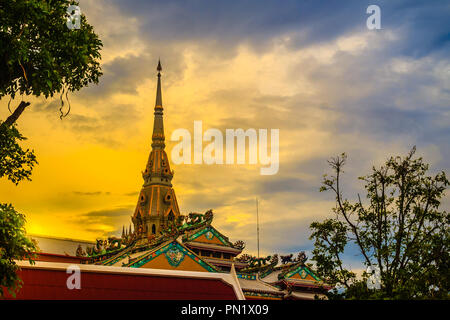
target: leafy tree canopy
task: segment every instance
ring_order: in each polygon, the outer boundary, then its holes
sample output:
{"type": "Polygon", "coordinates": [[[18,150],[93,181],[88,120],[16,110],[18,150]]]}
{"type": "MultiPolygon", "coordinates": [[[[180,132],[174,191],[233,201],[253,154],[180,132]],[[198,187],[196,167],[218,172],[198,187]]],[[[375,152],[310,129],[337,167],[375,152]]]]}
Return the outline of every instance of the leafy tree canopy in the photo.
{"type": "Polygon", "coordinates": [[[18,142],[27,139],[20,134],[14,123],[11,127],[1,126],[1,120],[0,122],[0,177],[6,176],[11,181],[17,185],[21,180],[26,179],[31,180],[30,178],[34,165],[37,164],[36,157],[33,151],[28,149],[24,151],[21,147],[18,142]]]}
{"type": "MultiPolygon", "coordinates": [[[[94,32],[93,27],[87,23],[86,17],[81,14],[80,29],[69,29],[67,25],[68,9],[69,5],[78,3],[74,1],[62,0],[0,0],[0,99],[8,95],[12,100],[16,95],[52,97],[55,93],[61,93],[61,104],[63,93],[73,92],[92,83],[97,83],[101,73],[99,61],[102,43],[94,32]]],[[[0,297],[4,294],[3,287],[13,294],[22,285],[17,273],[19,268],[14,260],[27,258],[32,262],[33,254],[37,249],[34,243],[25,235],[25,216],[19,213],[9,204],[0,204],[0,297]]],[[[37,162],[33,151],[21,149],[19,142],[25,139],[19,132],[15,122],[30,103],[22,100],[12,114],[4,121],[0,123],[0,177],[6,177],[15,184],[24,179],[30,179],[32,168],[37,162]]]]}
{"type": "Polygon", "coordinates": [[[415,148],[405,157],[392,157],[380,168],[373,167],[371,174],[358,178],[365,182],[366,199],[362,200],[359,194],[355,202],[344,198],[341,183],[341,177],[346,159],[345,153],[328,161],[334,173],[330,178],[325,174],[321,191],[331,191],[335,194],[336,205],[333,209],[334,216],[322,222],[315,222],[311,224],[312,233],[311,237],[314,241],[313,259],[316,263],[318,274],[331,284],[345,287],[344,293],[330,293],[330,297],[338,297],[362,299],[380,298],[393,299],[435,298],[448,298],[450,287],[449,269],[450,255],[450,215],[445,211],[439,210],[441,200],[449,183],[444,172],[440,172],[434,175],[428,175],[429,165],[423,162],[422,158],[414,158],[415,148]],[[342,256],[351,243],[358,248],[365,266],[379,269],[380,273],[381,286],[379,290],[371,289],[366,285],[369,274],[364,273],[362,279],[357,278],[355,274],[344,267],[342,256]]]}
{"type": "MultiPolygon", "coordinates": [[[[20,94],[49,97],[57,93],[79,90],[90,83],[97,83],[101,73],[99,62],[102,43],[96,34],[92,26],[88,24],[85,16],[81,15],[80,29],[69,29],[66,24],[68,15],[67,10],[70,4],[79,4],[75,1],[63,0],[0,0],[0,98],[7,95],[14,99],[16,94],[20,94]]],[[[8,120],[3,123],[11,125],[8,120]]]]}
{"type": "Polygon", "coordinates": [[[24,215],[16,212],[12,205],[8,204],[0,204],[0,296],[4,296],[4,288],[6,288],[10,294],[14,295],[17,290],[21,287],[22,282],[17,273],[19,266],[15,263],[14,259],[28,259],[30,263],[33,263],[34,253],[38,251],[35,243],[26,236],[25,228],[24,226],[26,221],[24,215]]]}
{"type": "Polygon", "coordinates": [[[86,17],[82,14],[80,29],[69,29],[66,24],[67,10],[70,4],[78,4],[77,2],[65,0],[2,0],[0,7],[0,54],[1,60],[0,96],[9,95],[13,97],[17,92],[27,94],[50,96],[62,90],[65,85],[69,91],[78,90],[92,82],[97,83],[101,74],[99,66],[100,50],[102,43],[94,32],[92,26],[87,23],[86,17]]]}

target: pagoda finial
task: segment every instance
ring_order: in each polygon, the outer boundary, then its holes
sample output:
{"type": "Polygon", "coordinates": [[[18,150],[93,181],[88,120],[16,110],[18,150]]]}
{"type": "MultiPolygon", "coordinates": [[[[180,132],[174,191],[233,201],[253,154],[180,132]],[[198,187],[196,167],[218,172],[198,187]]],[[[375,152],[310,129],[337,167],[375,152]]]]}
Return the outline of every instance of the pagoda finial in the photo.
{"type": "Polygon", "coordinates": [[[159,107],[162,108],[162,102],[161,83],[161,79],[160,81],[162,68],[161,65],[160,60],[158,60],[158,64],[157,68],[158,74],[157,73],[158,78],[157,87],[157,92],[156,99],[155,108],[159,107]]]}
{"type": "Polygon", "coordinates": [[[160,58],[158,61],[157,71],[159,72],[162,71],[161,63],[160,62],[160,58]]]}
{"type": "Polygon", "coordinates": [[[155,104],[154,113],[154,123],[152,139],[152,148],[163,149],[165,148],[164,140],[165,140],[164,134],[163,115],[162,97],[161,82],[161,74],[160,72],[162,69],[160,61],[159,59],[157,68],[158,72],[156,100],[155,104]]]}

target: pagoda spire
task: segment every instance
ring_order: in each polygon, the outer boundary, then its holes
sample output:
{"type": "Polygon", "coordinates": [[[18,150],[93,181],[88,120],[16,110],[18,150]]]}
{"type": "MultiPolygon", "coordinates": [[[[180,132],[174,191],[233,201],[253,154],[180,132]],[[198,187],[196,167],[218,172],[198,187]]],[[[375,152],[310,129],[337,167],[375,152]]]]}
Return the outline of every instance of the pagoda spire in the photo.
{"type": "Polygon", "coordinates": [[[165,140],[163,118],[162,93],[161,84],[161,75],[162,67],[159,59],[157,67],[157,85],[156,100],[154,110],[154,121],[152,139],[152,145],[151,143],[152,150],[150,154],[146,169],[143,173],[144,185],[153,184],[164,185],[171,186],[171,181],[173,176],[173,172],[170,167],[167,155],[165,151],[165,140]]]}
{"type": "Polygon", "coordinates": [[[157,87],[157,91],[155,107],[159,106],[162,107],[162,102],[161,85],[161,74],[162,68],[161,64],[159,59],[157,68],[158,74],[157,73],[158,78],[157,87]]]}
{"type": "Polygon", "coordinates": [[[161,73],[162,69],[161,64],[159,59],[157,68],[158,74],[156,99],[154,111],[154,123],[152,139],[152,149],[164,149],[165,147],[164,125],[163,124],[163,114],[161,82],[161,73]]]}
{"type": "Polygon", "coordinates": [[[161,76],[162,67],[160,61],[158,61],[157,70],[157,77],[156,100],[154,110],[154,121],[151,147],[152,147],[145,170],[141,173],[144,181],[132,219],[134,231],[138,233],[141,240],[144,241],[149,234],[158,235],[163,228],[180,216],[180,212],[174,190],[171,183],[174,173],[170,167],[169,159],[165,150],[165,142],[163,119],[161,76]]]}

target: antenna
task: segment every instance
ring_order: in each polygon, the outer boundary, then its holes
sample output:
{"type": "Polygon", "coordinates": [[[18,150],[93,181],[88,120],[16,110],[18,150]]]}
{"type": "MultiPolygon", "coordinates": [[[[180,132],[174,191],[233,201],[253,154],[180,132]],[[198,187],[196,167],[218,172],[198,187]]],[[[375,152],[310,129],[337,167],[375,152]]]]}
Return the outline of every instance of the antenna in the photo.
{"type": "Polygon", "coordinates": [[[258,198],[256,198],[256,208],[257,224],[257,244],[258,260],[260,257],[260,253],[259,236],[259,220],[258,203],[258,198]]]}

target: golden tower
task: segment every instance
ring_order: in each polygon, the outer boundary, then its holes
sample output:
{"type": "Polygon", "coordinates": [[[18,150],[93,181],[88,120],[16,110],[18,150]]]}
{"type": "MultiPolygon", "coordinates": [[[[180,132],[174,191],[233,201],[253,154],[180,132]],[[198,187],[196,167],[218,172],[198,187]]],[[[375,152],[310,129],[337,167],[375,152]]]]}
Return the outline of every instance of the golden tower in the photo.
{"type": "Polygon", "coordinates": [[[173,221],[180,216],[179,209],[174,190],[171,183],[174,173],[170,168],[168,157],[165,151],[165,141],[163,121],[163,112],[161,88],[161,72],[162,68],[159,60],[157,68],[158,74],[156,100],[154,111],[154,122],[152,138],[152,147],[145,170],[142,174],[144,181],[132,219],[134,226],[134,230],[142,237],[148,237],[153,234],[158,235],[163,227],[167,225],[168,221],[173,221]]]}

